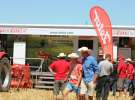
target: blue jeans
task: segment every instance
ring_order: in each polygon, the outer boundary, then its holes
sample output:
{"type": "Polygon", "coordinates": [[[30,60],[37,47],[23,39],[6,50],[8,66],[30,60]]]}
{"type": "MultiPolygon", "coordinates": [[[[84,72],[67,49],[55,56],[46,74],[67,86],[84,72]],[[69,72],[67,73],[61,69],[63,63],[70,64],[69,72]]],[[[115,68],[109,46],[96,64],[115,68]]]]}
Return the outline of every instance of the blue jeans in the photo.
{"type": "Polygon", "coordinates": [[[117,95],[116,94],[117,86],[117,78],[113,77],[114,78],[110,78],[110,88],[112,91],[113,92],[113,96],[117,95]]]}
{"type": "Polygon", "coordinates": [[[131,87],[131,83],[132,81],[128,79],[126,79],[124,86],[127,92],[131,87]]]}
{"type": "Polygon", "coordinates": [[[133,80],[132,79],[131,84],[129,88],[129,95],[132,96],[133,96],[133,95],[135,91],[135,80],[133,80]]]}
{"type": "Polygon", "coordinates": [[[110,88],[110,84],[108,83],[110,83],[110,79],[109,76],[101,76],[103,77],[99,77],[97,82],[96,93],[96,100],[108,100],[109,92],[110,88]]]}

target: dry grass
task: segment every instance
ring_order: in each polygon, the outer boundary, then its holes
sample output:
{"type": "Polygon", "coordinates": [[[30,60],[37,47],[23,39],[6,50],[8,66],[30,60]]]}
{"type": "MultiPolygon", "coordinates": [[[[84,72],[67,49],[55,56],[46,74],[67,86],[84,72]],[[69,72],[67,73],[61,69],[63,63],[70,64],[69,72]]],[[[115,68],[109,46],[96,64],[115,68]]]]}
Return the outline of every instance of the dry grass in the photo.
{"type": "MultiPolygon", "coordinates": [[[[25,90],[21,90],[19,91],[13,90],[8,91],[10,92],[4,92],[0,93],[0,100],[53,100],[53,95],[52,91],[43,90],[35,89],[29,89],[25,90]]],[[[109,99],[107,100],[130,100],[130,98],[128,97],[123,97],[125,96],[121,97],[117,95],[116,97],[109,96],[109,99]]],[[[75,100],[75,94],[71,93],[69,96],[69,100],[75,100]]],[[[61,95],[58,97],[61,98],[61,95]]],[[[61,99],[60,99],[58,100],[63,100],[61,99]]]]}

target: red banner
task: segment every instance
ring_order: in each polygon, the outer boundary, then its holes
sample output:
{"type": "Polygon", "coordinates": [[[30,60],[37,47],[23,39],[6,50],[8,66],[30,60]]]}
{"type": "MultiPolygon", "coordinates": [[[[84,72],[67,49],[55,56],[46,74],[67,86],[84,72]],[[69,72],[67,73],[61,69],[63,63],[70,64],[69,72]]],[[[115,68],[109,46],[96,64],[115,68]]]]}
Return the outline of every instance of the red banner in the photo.
{"type": "Polygon", "coordinates": [[[105,10],[98,6],[94,6],[96,7],[91,8],[90,12],[90,16],[93,26],[94,24],[94,30],[95,28],[96,32],[98,35],[99,40],[102,48],[104,52],[104,54],[111,54],[113,60],[113,50],[112,35],[112,29],[111,22],[109,18],[109,17],[105,11],[105,10]]]}

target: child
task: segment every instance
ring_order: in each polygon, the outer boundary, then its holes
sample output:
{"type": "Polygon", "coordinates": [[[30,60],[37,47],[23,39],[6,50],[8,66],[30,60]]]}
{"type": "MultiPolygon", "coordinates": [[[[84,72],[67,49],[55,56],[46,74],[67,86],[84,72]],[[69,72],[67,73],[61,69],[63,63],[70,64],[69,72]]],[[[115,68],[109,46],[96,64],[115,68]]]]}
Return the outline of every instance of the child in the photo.
{"type": "Polygon", "coordinates": [[[64,91],[64,100],[67,100],[68,94],[73,91],[76,93],[77,100],[79,100],[79,96],[80,90],[79,86],[81,81],[82,75],[82,65],[78,63],[78,59],[79,57],[76,53],[72,53],[67,56],[71,59],[70,65],[69,80],[64,91]]]}

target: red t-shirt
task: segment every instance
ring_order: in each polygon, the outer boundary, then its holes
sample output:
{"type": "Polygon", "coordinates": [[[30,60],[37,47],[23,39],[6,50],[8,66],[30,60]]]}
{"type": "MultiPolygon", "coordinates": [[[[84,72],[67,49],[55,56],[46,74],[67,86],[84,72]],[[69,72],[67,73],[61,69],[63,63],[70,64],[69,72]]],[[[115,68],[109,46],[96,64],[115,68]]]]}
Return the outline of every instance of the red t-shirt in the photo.
{"type": "Polygon", "coordinates": [[[60,60],[54,61],[49,67],[56,73],[54,77],[56,81],[57,80],[66,80],[68,72],[69,72],[70,67],[69,66],[69,62],[65,61],[67,60],[61,59],[60,60]]]}
{"type": "Polygon", "coordinates": [[[77,64],[76,67],[75,65],[71,73],[69,82],[75,85],[77,85],[78,81],[78,79],[81,73],[80,73],[82,70],[82,65],[81,64],[77,64]]]}
{"type": "Polygon", "coordinates": [[[134,72],[134,68],[132,64],[127,64],[127,77],[129,80],[133,80],[134,72]]]}
{"type": "Polygon", "coordinates": [[[128,69],[126,69],[127,67],[127,66],[125,62],[123,61],[125,60],[121,60],[118,65],[118,73],[119,71],[118,76],[120,78],[126,78],[127,76],[126,70],[128,69]]]}

